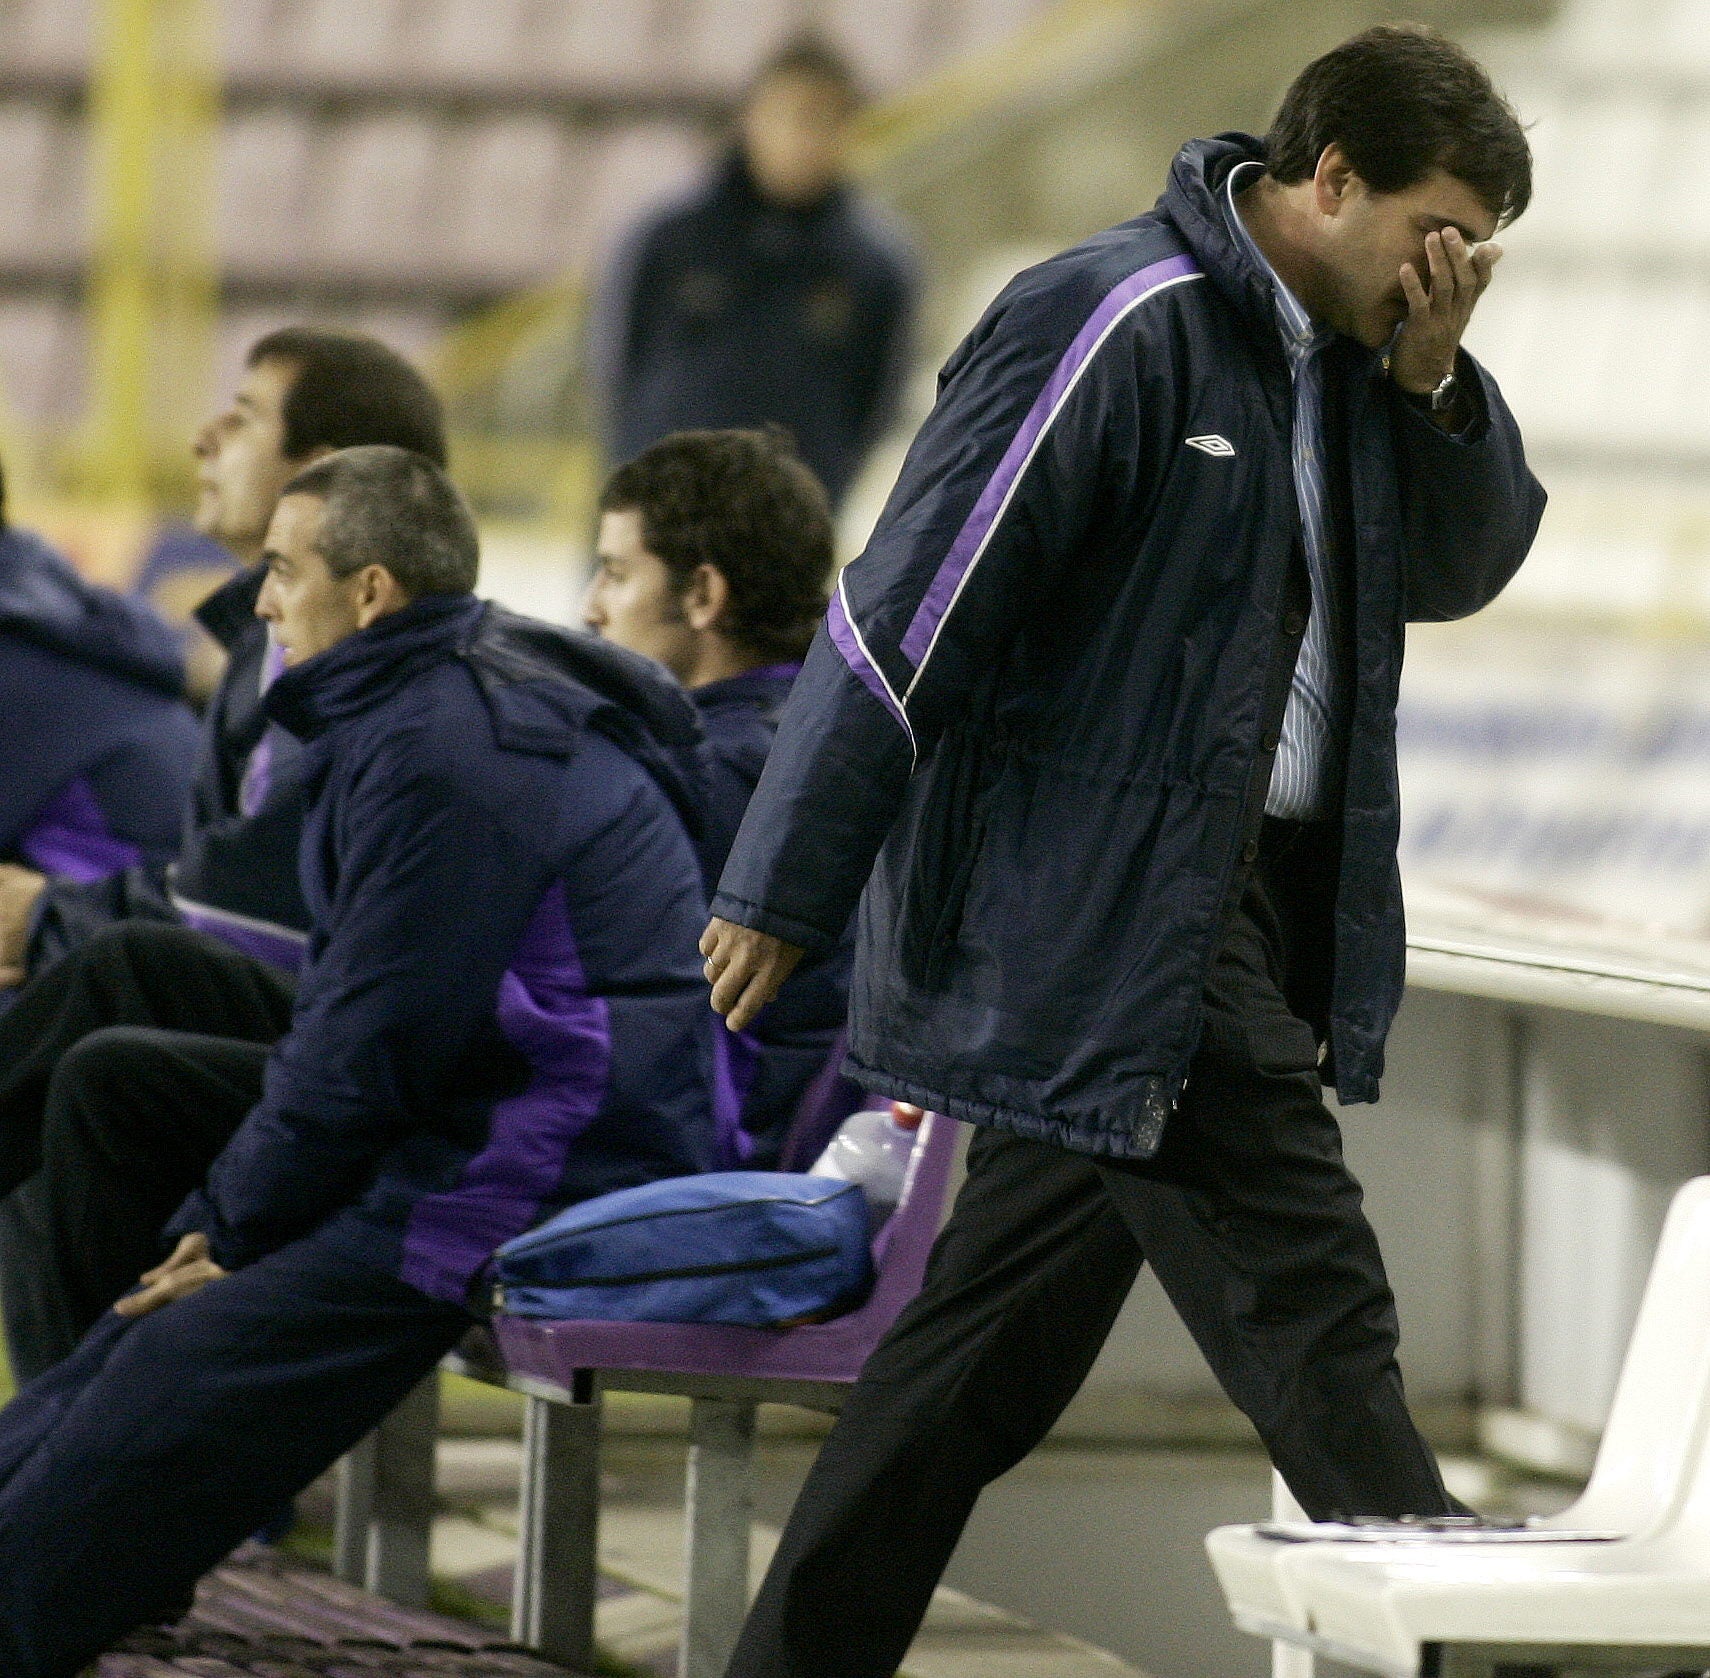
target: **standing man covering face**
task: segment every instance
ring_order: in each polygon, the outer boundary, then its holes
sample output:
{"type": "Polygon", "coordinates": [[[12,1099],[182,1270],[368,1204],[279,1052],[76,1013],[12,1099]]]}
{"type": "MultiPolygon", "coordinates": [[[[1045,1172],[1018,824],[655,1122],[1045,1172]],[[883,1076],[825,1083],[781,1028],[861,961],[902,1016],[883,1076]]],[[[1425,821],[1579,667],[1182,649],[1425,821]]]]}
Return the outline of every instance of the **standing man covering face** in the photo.
{"type": "MultiPolygon", "coordinates": [[[[780,431],[679,432],[616,470],[602,491],[596,570],[584,608],[585,625],[600,637],[659,661],[689,689],[704,727],[705,828],[699,850],[709,889],[716,884],[769,753],[782,709],[825,607],[835,543],[824,491],[780,431]]],[[[751,1168],[774,1168],[798,1104],[823,1066],[845,1024],[852,943],[845,936],[831,952],[794,972],[779,996],[729,1047],[751,1168]]]]}
{"type": "Polygon", "coordinates": [[[1394,1300],[1320,1081],[1349,1101],[1374,1100],[1404,971],[1394,724],[1405,620],[1458,618],[1491,600],[1525,557],[1545,502],[1498,389],[1459,342],[1499,254],[1489,238],[1528,203],[1531,159],[1519,121],[1464,51],[1425,30],[1392,26],[1363,33],[1309,66],[1290,87],[1267,141],[1231,134],[1185,146],[1157,208],[1017,277],[954,355],[867,553],[844,572],[724,874],[703,948],[716,1006],[739,1028],[801,956],[832,943],[864,884],[850,1026],[852,1075],[871,1089],[976,1123],[968,1176],[920,1294],[873,1356],[802,1492],[730,1669],[733,1678],[879,1678],[896,1670],[979,1491],[1040,1440],[1078,1387],[1145,1260],[1309,1514],[1440,1514],[1453,1506],[1402,1399],[1394,1300]]]}

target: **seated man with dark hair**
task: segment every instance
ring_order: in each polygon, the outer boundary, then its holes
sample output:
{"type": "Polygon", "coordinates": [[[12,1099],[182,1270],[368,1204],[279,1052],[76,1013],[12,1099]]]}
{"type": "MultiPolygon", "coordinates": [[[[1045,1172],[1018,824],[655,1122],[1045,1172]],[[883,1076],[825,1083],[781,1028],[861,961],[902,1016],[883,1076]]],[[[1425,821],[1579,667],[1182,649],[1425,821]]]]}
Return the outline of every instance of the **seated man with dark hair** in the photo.
{"type": "Polygon", "coordinates": [[[413,450],[444,466],[446,450],[440,401],[419,373],[391,349],[370,338],[297,326],[270,333],[253,346],[232,404],[203,428],[194,445],[201,487],[195,517],[198,529],[231,550],[246,568],[203,603],[196,616],[228,653],[229,666],[209,709],[201,764],[184,824],[182,850],[168,879],[164,856],[95,885],[58,871],[44,869],[0,908],[0,947],[19,950],[31,977],[117,920],[175,920],[209,929],[294,967],[307,917],[297,886],[295,864],[302,795],[293,768],[298,750],[288,736],[267,727],[260,700],[278,665],[270,661],[266,631],[251,612],[261,584],[260,547],[282,485],[299,470],[339,448],[385,443],[413,450]]]}
{"type": "MultiPolygon", "coordinates": [[[[11,1678],[70,1678],[122,1633],[180,1609],[195,1579],[372,1428],[469,1328],[492,1250],[566,1203],[714,1162],[713,1028],[695,947],[705,896],[681,812],[686,796],[644,713],[480,638],[490,608],[472,597],[477,539],[465,504],[437,466],[405,451],[374,446],[337,453],[288,483],[268,533],[267,578],[257,603],[288,665],[266,696],[267,714],[301,741],[309,770],[302,878],[313,926],[290,1030],[272,1052],[250,1042],[126,1027],[89,1036],[58,1067],[49,1103],[194,1116],[231,1138],[169,1226],[178,1248],[60,1364],[0,1412],[0,1669],[11,1678]]],[[[660,713],[685,703],[658,678],[660,713]]]]}
{"type": "MultiPolygon", "coordinates": [[[[709,892],[716,884],[770,751],[778,716],[825,609],[833,557],[833,532],[824,491],[780,430],[682,431],[659,442],[616,471],[602,490],[596,573],[584,607],[585,622],[594,633],[665,664],[690,690],[705,728],[706,829],[700,852],[709,892]]],[[[802,965],[752,1027],[729,1038],[733,1074],[754,1168],[772,1167],[800,1101],[839,1038],[847,1007],[851,949],[849,938],[828,956],[802,965]]]]}
{"type": "Polygon", "coordinates": [[[181,809],[190,787],[199,730],[184,697],[184,659],[177,637],[146,605],[85,581],[43,538],[8,524],[0,480],[0,714],[7,724],[0,738],[0,929],[0,981],[0,989],[22,982],[23,920],[43,869],[89,887],[134,866],[162,866],[177,849],[181,809]]]}
{"type": "Polygon", "coordinates": [[[232,401],[194,440],[200,487],[194,522],[246,565],[199,608],[197,617],[227,652],[226,670],[207,712],[195,775],[171,820],[182,841],[102,879],[81,876],[38,853],[34,868],[0,868],[0,966],[8,949],[29,980],[0,1026],[0,1186],[22,1185],[0,1205],[0,1285],[13,1371],[26,1381],[65,1355],[151,1255],[185,1167],[158,1134],[137,1148],[106,1134],[50,1139],[41,1171],[42,1116],[52,1069],[81,1036],[110,1025],[161,1026],[271,1043],[285,1030],[309,919],[298,882],[297,857],[305,794],[298,742],[267,718],[264,694],[282,666],[253,610],[262,582],[262,542],[283,485],[296,473],[340,448],[374,443],[405,447],[443,465],[446,451],[440,401],[418,371],[374,338],[293,326],[257,340],[232,401]]]}

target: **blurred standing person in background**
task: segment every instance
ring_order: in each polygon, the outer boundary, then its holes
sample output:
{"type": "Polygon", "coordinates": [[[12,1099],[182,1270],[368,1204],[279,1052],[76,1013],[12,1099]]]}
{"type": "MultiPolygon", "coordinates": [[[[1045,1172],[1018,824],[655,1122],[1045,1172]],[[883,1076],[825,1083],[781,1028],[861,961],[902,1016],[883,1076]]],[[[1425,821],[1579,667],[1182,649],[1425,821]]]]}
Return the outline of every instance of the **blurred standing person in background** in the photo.
{"type": "Polygon", "coordinates": [[[758,72],[740,112],[738,143],[703,186],[641,223],[625,242],[606,277],[596,309],[591,348],[610,460],[628,460],[673,431],[779,424],[787,428],[837,506],[850,488],[867,453],[894,416],[906,369],[916,284],[912,252],[849,182],[845,173],[850,127],[861,100],[853,73],[840,54],[811,36],[784,45],[758,72]]]}

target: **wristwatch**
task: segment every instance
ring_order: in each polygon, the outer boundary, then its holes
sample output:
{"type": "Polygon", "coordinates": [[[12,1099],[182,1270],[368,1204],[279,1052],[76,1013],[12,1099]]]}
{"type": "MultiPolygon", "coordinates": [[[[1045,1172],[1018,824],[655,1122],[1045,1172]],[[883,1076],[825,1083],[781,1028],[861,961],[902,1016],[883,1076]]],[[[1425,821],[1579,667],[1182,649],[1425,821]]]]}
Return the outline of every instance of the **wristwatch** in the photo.
{"type": "Polygon", "coordinates": [[[1458,378],[1452,367],[1442,380],[1429,394],[1429,409],[1434,414],[1440,414],[1451,408],[1455,401],[1458,388],[1458,378]]]}

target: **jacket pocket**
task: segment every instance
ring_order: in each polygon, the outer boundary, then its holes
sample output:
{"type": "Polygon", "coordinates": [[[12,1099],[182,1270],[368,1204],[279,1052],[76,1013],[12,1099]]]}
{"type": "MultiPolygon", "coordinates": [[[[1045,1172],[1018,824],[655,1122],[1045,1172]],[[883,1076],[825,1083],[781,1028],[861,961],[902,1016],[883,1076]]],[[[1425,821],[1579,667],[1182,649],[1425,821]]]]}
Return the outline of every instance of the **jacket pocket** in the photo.
{"type": "Polygon", "coordinates": [[[899,943],[899,960],[906,980],[925,991],[942,988],[959,934],[970,881],[975,868],[1004,755],[1001,747],[965,729],[945,735],[937,747],[911,845],[899,943]]]}

